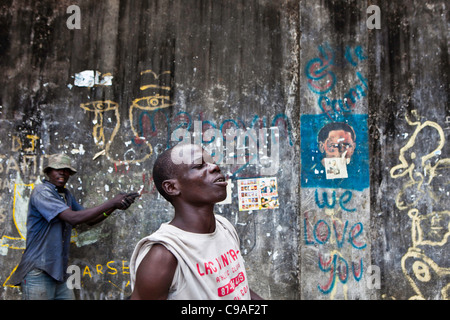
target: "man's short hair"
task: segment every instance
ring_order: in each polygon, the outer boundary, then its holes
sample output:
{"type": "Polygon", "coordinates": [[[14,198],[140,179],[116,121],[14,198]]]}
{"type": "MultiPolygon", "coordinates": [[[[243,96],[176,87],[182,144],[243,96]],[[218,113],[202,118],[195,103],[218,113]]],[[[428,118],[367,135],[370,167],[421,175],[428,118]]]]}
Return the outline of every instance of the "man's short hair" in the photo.
{"type": "Polygon", "coordinates": [[[318,135],[318,141],[321,142],[325,142],[329,135],[330,131],[338,130],[342,130],[350,133],[351,135],[352,140],[355,141],[356,139],[356,135],[354,130],[351,126],[344,122],[331,122],[322,127],[318,135]]]}
{"type": "Polygon", "coordinates": [[[171,202],[171,197],[163,190],[162,183],[166,180],[174,178],[175,174],[175,169],[176,165],[173,162],[171,158],[171,154],[174,147],[173,147],[166,150],[158,156],[154,164],[153,169],[153,180],[156,187],[158,191],[167,201],[171,202]]]}

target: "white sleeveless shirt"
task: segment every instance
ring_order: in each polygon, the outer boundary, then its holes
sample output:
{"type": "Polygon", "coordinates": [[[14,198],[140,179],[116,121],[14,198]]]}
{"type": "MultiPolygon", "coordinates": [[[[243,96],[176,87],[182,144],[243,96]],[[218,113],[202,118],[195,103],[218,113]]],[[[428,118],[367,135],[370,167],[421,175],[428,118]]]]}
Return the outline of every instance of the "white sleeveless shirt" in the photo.
{"type": "Polygon", "coordinates": [[[216,229],[213,233],[203,234],[187,232],[167,223],[162,224],[156,232],[140,240],[136,246],[130,261],[130,268],[131,286],[133,291],[136,278],[136,273],[140,263],[154,244],[162,244],[175,256],[178,262],[168,297],[169,300],[213,300],[217,299],[232,300],[250,300],[250,292],[243,258],[240,251],[240,242],[236,231],[229,221],[223,217],[216,215],[216,229]]]}

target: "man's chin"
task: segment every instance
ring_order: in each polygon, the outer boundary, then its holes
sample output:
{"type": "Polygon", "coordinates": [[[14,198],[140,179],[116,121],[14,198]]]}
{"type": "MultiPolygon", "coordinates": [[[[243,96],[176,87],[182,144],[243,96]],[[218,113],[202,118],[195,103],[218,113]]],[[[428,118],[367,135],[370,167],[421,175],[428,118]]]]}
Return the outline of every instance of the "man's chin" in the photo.
{"type": "Polygon", "coordinates": [[[53,184],[58,188],[63,189],[65,187],[66,183],[67,182],[54,182],[53,184]]]}
{"type": "Polygon", "coordinates": [[[223,195],[218,195],[217,199],[213,202],[216,204],[219,203],[223,201],[227,198],[227,194],[225,191],[223,195]]]}

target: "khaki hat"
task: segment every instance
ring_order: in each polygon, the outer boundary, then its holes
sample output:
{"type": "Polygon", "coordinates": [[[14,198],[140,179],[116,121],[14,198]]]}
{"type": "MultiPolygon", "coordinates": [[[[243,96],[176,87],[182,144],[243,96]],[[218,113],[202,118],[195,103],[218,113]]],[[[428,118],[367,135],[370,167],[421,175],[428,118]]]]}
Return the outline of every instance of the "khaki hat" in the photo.
{"type": "Polygon", "coordinates": [[[43,172],[46,173],[50,169],[68,169],[71,171],[71,175],[72,175],[78,172],[72,166],[70,157],[65,154],[54,154],[49,157],[48,161],[48,165],[44,168],[43,172]]]}

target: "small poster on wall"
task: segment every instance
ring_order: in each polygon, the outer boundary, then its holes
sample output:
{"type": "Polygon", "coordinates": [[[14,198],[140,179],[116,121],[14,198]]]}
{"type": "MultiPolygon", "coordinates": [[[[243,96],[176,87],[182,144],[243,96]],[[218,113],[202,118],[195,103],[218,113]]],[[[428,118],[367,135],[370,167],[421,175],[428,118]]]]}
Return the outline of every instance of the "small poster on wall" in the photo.
{"type": "Polygon", "coordinates": [[[326,179],[348,178],[347,167],[345,158],[324,158],[324,162],[326,171],[326,179]]]}
{"type": "Polygon", "coordinates": [[[260,178],[244,179],[238,180],[238,187],[239,209],[241,211],[272,209],[280,207],[279,206],[277,184],[277,177],[273,177],[269,178],[260,178]]]}

